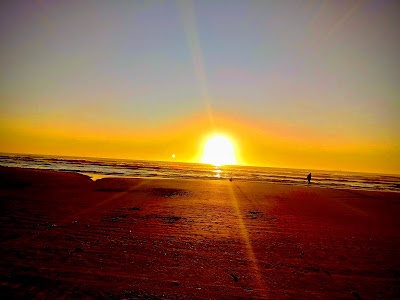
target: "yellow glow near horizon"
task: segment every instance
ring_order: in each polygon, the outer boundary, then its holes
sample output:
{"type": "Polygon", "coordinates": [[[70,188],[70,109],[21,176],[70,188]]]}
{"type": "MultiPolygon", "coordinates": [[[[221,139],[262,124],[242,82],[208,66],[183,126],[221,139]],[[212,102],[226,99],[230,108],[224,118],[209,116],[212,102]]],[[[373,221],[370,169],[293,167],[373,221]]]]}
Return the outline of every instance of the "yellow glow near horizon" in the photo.
{"type": "Polygon", "coordinates": [[[146,127],[142,124],[133,124],[129,127],[115,122],[105,122],[100,125],[76,120],[72,123],[67,123],[58,117],[34,119],[28,118],[3,118],[0,122],[0,152],[91,157],[182,162],[195,163],[209,161],[204,159],[204,147],[208,139],[218,135],[227,137],[233,145],[235,164],[246,166],[256,166],[349,171],[368,172],[391,174],[400,174],[400,144],[397,131],[389,132],[385,135],[374,132],[374,128],[367,128],[361,132],[344,132],[337,134],[328,127],[318,126],[313,127],[303,126],[294,127],[282,122],[271,122],[214,114],[215,127],[210,124],[207,114],[202,113],[163,123],[154,127],[146,127]]]}
{"type": "Polygon", "coordinates": [[[207,141],[204,147],[204,151],[203,156],[201,160],[202,163],[211,164],[216,166],[227,165],[232,165],[236,163],[235,155],[234,152],[234,148],[231,142],[228,138],[221,136],[214,136],[207,141]]]}

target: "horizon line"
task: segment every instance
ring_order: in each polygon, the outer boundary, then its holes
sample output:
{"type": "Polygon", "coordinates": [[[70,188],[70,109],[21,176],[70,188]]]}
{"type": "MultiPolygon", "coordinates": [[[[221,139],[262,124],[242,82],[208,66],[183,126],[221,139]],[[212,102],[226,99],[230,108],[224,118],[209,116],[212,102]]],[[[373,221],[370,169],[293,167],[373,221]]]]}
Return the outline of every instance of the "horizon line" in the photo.
{"type": "MultiPolygon", "coordinates": [[[[67,157],[76,158],[84,158],[99,159],[120,160],[143,161],[164,162],[175,163],[190,164],[211,165],[213,164],[207,164],[199,162],[169,161],[171,160],[154,160],[142,159],[124,158],[102,157],[90,156],[68,155],[51,154],[31,153],[9,152],[4,152],[0,151],[0,154],[24,155],[49,156],[67,157]]],[[[400,173],[386,173],[382,172],[360,171],[350,171],[334,169],[316,169],[310,168],[310,169],[294,167],[279,167],[260,165],[244,165],[236,164],[234,165],[227,165],[215,166],[216,168],[220,168],[224,166],[250,167],[262,168],[285,169],[300,170],[304,170],[308,172],[311,171],[327,171],[334,172],[355,173],[372,174],[385,175],[389,175],[400,176],[400,173]]]]}

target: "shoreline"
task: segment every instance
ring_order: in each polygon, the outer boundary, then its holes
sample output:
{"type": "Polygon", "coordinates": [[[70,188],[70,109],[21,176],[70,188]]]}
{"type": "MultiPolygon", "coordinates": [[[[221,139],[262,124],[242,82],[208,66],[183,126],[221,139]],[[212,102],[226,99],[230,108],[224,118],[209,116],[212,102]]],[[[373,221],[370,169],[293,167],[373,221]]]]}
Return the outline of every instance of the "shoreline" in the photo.
{"type": "MultiPolygon", "coordinates": [[[[89,178],[93,181],[109,178],[124,179],[130,178],[131,179],[158,179],[181,180],[189,180],[212,181],[229,181],[228,177],[223,179],[217,178],[205,178],[179,177],[174,177],[152,176],[124,176],[101,174],[96,174],[84,172],[78,172],[66,170],[40,169],[25,167],[18,167],[0,166],[0,168],[10,168],[34,170],[42,171],[57,172],[76,174],[87,176],[89,178]]],[[[313,188],[317,188],[339,190],[357,191],[376,192],[393,193],[400,194],[400,189],[399,191],[386,189],[378,189],[358,188],[338,187],[326,185],[312,183],[309,185],[305,183],[303,184],[299,184],[280,182],[257,181],[247,180],[234,179],[233,182],[255,183],[264,184],[274,184],[278,185],[291,186],[313,188]]]]}
{"type": "Polygon", "coordinates": [[[7,298],[38,298],[50,296],[72,298],[183,298],[209,299],[254,298],[290,299],[297,298],[335,298],[356,299],[356,294],[365,299],[387,299],[400,297],[400,260],[397,254],[400,244],[400,194],[393,192],[349,190],[234,181],[149,178],[108,178],[96,181],[77,173],[17,168],[0,168],[1,227],[0,294],[7,298]]]}

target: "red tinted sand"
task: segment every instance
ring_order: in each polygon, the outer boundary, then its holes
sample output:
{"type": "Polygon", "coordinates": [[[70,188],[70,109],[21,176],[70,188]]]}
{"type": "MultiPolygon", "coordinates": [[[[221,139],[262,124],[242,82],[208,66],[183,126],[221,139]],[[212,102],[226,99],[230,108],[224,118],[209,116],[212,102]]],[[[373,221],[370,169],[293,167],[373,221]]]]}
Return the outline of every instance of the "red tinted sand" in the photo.
{"type": "Polygon", "coordinates": [[[67,173],[7,168],[0,168],[1,182],[1,215],[0,296],[18,298],[172,298],[308,298],[380,299],[400,297],[400,260],[398,254],[400,242],[400,194],[377,192],[353,191],[254,183],[190,180],[144,179],[105,179],[94,182],[82,175],[67,173]]]}

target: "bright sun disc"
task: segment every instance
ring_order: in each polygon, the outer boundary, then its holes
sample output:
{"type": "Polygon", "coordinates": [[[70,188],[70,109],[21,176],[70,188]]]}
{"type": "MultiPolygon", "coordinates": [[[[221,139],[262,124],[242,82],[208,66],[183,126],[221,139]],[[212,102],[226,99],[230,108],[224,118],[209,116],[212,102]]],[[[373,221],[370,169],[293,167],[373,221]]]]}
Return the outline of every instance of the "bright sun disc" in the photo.
{"type": "Polygon", "coordinates": [[[225,137],[221,136],[214,136],[207,141],[204,147],[204,151],[203,156],[201,162],[207,164],[212,164],[216,166],[227,165],[232,165],[236,163],[235,158],[234,152],[234,148],[230,140],[225,137]]]}

